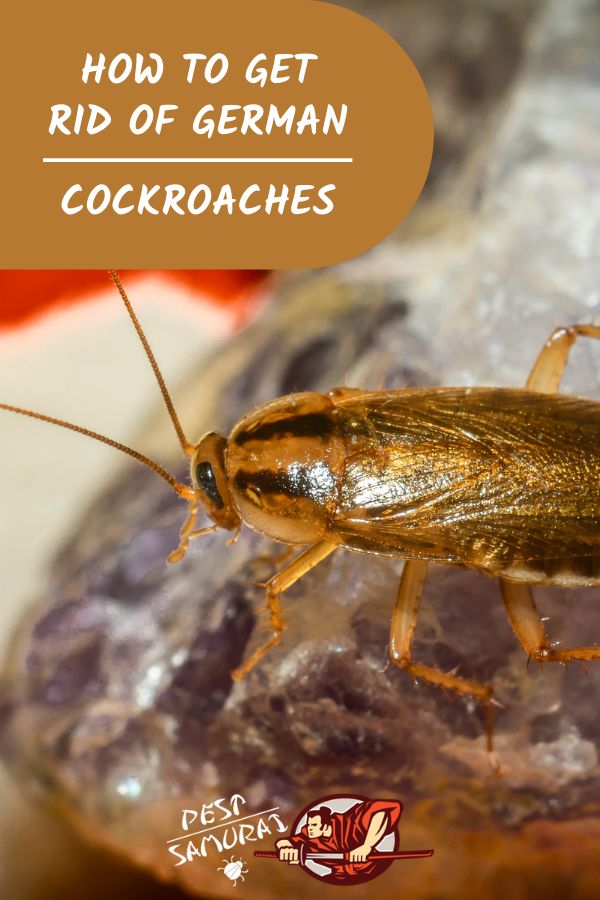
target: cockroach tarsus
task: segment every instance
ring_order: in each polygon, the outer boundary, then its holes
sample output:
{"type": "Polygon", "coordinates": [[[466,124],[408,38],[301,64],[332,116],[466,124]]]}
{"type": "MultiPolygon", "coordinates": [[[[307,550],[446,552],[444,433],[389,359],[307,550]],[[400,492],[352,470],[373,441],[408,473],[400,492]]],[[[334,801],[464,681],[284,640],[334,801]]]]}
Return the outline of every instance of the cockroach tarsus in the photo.
{"type": "Polygon", "coordinates": [[[488,750],[492,747],[493,686],[412,660],[411,647],[429,561],[476,570],[498,578],[509,621],[528,658],[544,662],[600,659],[599,646],[560,648],[549,644],[531,592],[533,584],[600,585],[600,403],[556,393],[572,346],[578,336],[600,339],[600,326],[582,324],[555,330],[542,348],[524,388],[411,388],[375,392],[340,387],[327,392],[290,394],[255,410],[236,424],[228,438],[211,431],[195,445],[187,440],[151,349],[115,270],[109,271],[147,354],[184,453],[190,457],[191,486],[181,483],[153,460],[122,444],[77,425],[3,403],[0,408],[69,428],[121,450],[158,473],[188,505],[188,515],[180,531],[179,546],[167,557],[172,564],[182,559],[193,539],[222,528],[232,532],[235,540],[243,523],[277,541],[307,548],[265,583],[271,635],[231,675],[241,681],[279,640],[285,627],[280,595],[340,547],[405,559],[391,624],[388,659],[413,677],[476,699],[488,710],[488,750]],[[196,527],[201,508],[213,522],[209,527],[196,527]]]}

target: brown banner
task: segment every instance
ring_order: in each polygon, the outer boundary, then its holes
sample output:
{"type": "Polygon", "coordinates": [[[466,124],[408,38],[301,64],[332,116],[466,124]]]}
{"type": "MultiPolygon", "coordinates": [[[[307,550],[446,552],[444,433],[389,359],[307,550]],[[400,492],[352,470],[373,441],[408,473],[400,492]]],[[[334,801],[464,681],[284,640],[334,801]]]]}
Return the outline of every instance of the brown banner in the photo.
{"type": "Polygon", "coordinates": [[[318,268],[357,255],[385,237],[410,210],[422,190],[432,155],[433,125],[427,92],[410,59],[391,37],[363,17],[337,6],[308,0],[155,4],[105,0],[99,7],[61,1],[36,8],[14,5],[7,10],[1,66],[1,87],[6,120],[2,153],[3,237],[0,260],[2,268],[318,268]]]}

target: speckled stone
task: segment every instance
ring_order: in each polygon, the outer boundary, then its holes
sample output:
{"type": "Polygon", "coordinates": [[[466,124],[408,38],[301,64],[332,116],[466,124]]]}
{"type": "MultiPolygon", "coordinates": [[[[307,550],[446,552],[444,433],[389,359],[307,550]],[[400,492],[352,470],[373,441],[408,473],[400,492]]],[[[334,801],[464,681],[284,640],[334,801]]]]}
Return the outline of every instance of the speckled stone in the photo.
{"type": "MultiPolygon", "coordinates": [[[[239,791],[253,810],[276,806],[287,823],[307,801],[342,789],[370,796],[398,796],[407,804],[401,826],[402,846],[434,846],[432,860],[395,864],[377,883],[376,896],[514,898],[598,897],[600,820],[600,666],[528,666],[503,612],[497,584],[478,574],[432,566],[415,640],[415,659],[491,682],[504,708],[498,711],[496,741],[503,777],[492,777],[485,747],[484,716],[477,704],[417,683],[387,664],[386,642],[402,561],[344,552],[334,554],[284,596],[288,627],[281,645],[243,683],[234,685],[229,674],[262,640],[263,580],[275,569],[276,546],[246,529],[233,547],[218,533],[195,543],[182,564],[165,566],[184,514],[183,506],[153,474],[132,464],[84,517],[79,535],[56,560],[45,597],[22,625],[3,679],[0,704],[2,754],[20,780],[66,813],[90,837],[198,895],[302,898],[317,886],[293,868],[245,857],[251,873],[235,887],[217,872],[218,856],[174,868],[164,842],[181,831],[181,810],[239,791]]],[[[463,150],[456,176],[447,167],[416,218],[413,233],[396,236],[363,258],[326,273],[287,280],[265,314],[196,376],[178,400],[183,419],[199,433],[208,428],[228,431],[240,415],[282,393],[349,383],[364,386],[451,383],[523,384],[538,348],[554,326],[597,316],[600,304],[600,108],[598,48],[600,9],[593,2],[551,0],[515,41],[513,60],[526,50],[522,70],[470,152],[463,150]]],[[[567,645],[600,640],[599,591],[544,589],[536,593],[552,639],[567,645]]],[[[600,356],[590,347],[575,352],[566,387],[600,399],[600,356]]],[[[354,897],[374,897],[369,885],[355,888],[354,897]]]]}

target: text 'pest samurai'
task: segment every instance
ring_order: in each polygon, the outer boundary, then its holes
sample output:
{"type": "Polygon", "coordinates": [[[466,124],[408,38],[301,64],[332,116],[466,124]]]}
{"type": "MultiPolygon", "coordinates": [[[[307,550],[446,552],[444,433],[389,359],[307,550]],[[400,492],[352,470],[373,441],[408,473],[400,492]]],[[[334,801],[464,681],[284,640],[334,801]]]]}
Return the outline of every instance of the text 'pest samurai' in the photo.
{"type": "Polygon", "coordinates": [[[185,436],[155,358],[116,272],[110,272],[147,354],[183,450],[190,458],[191,486],[180,483],[161,466],[131,448],[82,427],[49,416],[2,403],[0,408],[65,427],[115,447],[157,472],[188,505],[188,514],[180,532],[180,544],[168,557],[173,564],[183,558],[191,540],[221,528],[238,534],[242,523],[279,542],[305,549],[266,583],[271,635],[231,676],[241,680],[280,639],[284,626],[280,595],[340,547],[406,559],[392,616],[389,660],[415,678],[479,699],[488,709],[488,748],[492,745],[493,686],[412,660],[411,648],[428,561],[469,568],[499,579],[501,594],[515,634],[529,657],[544,662],[600,659],[600,646],[557,648],[549,645],[532,596],[532,584],[552,584],[567,587],[600,585],[600,403],[557,393],[570,348],[579,335],[600,339],[600,326],[580,325],[555,330],[539,354],[524,388],[412,388],[381,391],[335,388],[326,393],[298,393],[279,398],[243,417],[227,437],[211,432],[192,445],[185,436]],[[197,528],[201,509],[213,524],[197,528]]]}

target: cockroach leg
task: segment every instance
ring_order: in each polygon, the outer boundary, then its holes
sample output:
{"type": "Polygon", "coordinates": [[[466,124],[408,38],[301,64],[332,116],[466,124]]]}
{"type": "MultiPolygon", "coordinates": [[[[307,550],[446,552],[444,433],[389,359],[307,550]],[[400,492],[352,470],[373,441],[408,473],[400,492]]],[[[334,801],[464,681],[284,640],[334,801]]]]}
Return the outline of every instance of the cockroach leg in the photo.
{"type": "Polygon", "coordinates": [[[583,324],[557,328],[552,334],[544,345],[529,375],[526,386],[530,390],[545,393],[553,393],[557,391],[567,362],[570,351],[578,336],[586,336],[600,341],[600,326],[583,324]]]}
{"type": "Polygon", "coordinates": [[[178,562],[184,557],[189,545],[190,535],[194,532],[199,508],[199,499],[195,496],[189,503],[188,514],[184,522],[179,531],[179,543],[177,548],[168,555],[167,562],[174,564],[178,562]]]}
{"type": "Polygon", "coordinates": [[[190,541],[212,532],[216,530],[217,526],[215,525],[200,529],[195,529],[199,506],[199,501],[196,496],[188,501],[189,505],[188,515],[179,531],[180,540],[177,548],[168,555],[167,562],[174,564],[183,559],[189,546],[190,541]]]}
{"type": "Polygon", "coordinates": [[[535,605],[531,589],[527,583],[511,581],[500,577],[500,589],[509,620],[518,639],[529,658],[542,661],[547,658],[547,653],[550,648],[548,644],[542,622],[535,605]]]}
{"type": "Polygon", "coordinates": [[[427,562],[418,558],[405,561],[392,618],[389,647],[391,661],[397,665],[401,665],[402,660],[410,661],[411,646],[419,610],[422,591],[427,572],[427,562]]]}
{"type": "Polygon", "coordinates": [[[241,531],[241,526],[240,526],[235,529],[235,530],[231,538],[228,539],[227,544],[229,546],[236,544],[239,539],[241,531]]]}
{"type": "Polygon", "coordinates": [[[184,557],[189,545],[190,537],[194,533],[199,507],[199,499],[195,497],[189,501],[188,514],[179,532],[180,541],[177,548],[169,554],[166,561],[173,564],[178,562],[184,557]]]}
{"type": "Polygon", "coordinates": [[[600,646],[590,647],[577,647],[556,649],[551,647],[546,637],[542,623],[535,604],[531,588],[527,583],[515,582],[500,578],[500,585],[503,598],[509,619],[519,642],[529,657],[541,662],[557,662],[582,661],[600,659],[600,646]]]}
{"type": "Polygon", "coordinates": [[[390,660],[415,678],[464,694],[474,696],[486,707],[487,717],[487,746],[490,753],[493,749],[493,708],[492,687],[451,673],[445,673],[440,669],[414,662],[411,657],[411,647],[419,609],[422,590],[427,571],[427,561],[411,559],[405,562],[392,618],[389,647],[390,660]]]}
{"type": "Polygon", "coordinates": [[[266,600],[272,634],[268,640],[256,649],[252,655],[240,666],[231,673],[234,681],[241,681],[270,649],[278,644],[285,626],[281,609],[280,595],[337,549],[337,545],[322,540],[312,546],[270,579],[266,584],[266,600]]]}

